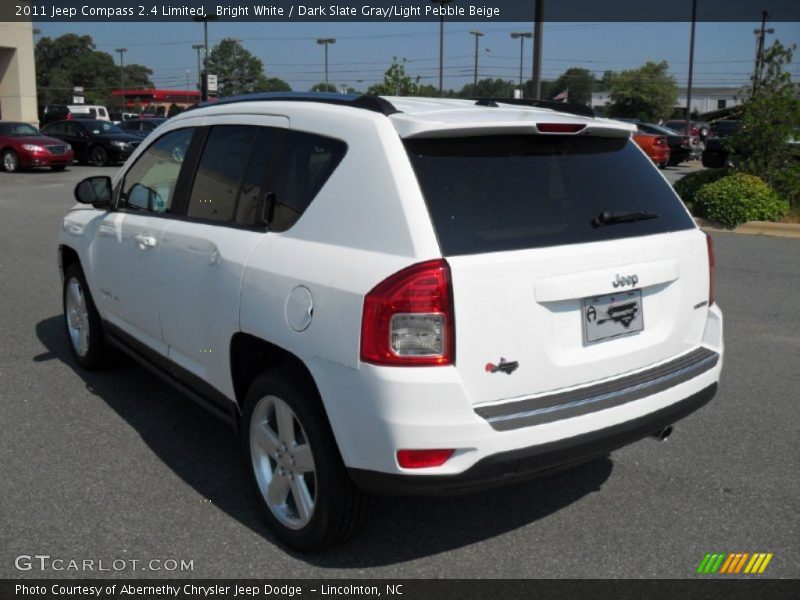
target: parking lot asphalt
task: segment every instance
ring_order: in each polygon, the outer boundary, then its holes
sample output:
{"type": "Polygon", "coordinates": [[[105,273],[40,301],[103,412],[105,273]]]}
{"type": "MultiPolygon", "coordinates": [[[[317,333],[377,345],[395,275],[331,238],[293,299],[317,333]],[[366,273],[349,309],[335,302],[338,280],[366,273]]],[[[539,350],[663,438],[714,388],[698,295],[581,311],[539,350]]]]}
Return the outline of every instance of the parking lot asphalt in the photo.
{"type": "Polygon", "coordinates": [[[720,391],[709,405],[680,423],[667,443],[644,440],[577,469],[501,489],[453,498],[376,498],[364,529],[354,541],[330,551],[305,556],[283,550],[264,527],[240,462],[236,437],[229,428],[137,366],[125,362],[103,373],[80,372],[68,354],[61,318],[61,291],[55,259],[60,218],[73,203],[72,186],[85,175],[115,171],[76,166],[64,173],[0,174],[0,332],[0,577],[164,576],[219,577],[463,577],[467,578],[564,577],[692,577],[705,552],[771,552],[775,555],[763,577],[800,577],[800,401],[800,321],[798,314],[800,240],[714,234],[717,253],[717,299],[726,316],[726,355],[720,391]],[[15,569],[16,556],[36,554],[71,560],[129,560],[121,573],[15,569]],[[130,570],[131,560],[193,560],[193,571],[180,572],[130,570]]]}

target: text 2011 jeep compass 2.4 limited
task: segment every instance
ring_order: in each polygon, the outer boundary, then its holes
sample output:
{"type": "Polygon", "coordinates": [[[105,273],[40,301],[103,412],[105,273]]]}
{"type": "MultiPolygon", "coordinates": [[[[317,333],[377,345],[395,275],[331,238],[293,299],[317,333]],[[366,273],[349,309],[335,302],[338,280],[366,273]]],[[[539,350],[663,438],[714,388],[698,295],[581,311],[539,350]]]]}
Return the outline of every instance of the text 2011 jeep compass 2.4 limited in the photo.
{"type": "Polygon", "coordinates": [[[271,94],[225,100],[170,119],[145,141],[115,178],[92,177],[77,185],[78,205],[63,219],[60,250],[66,330],[73,356],[85,368],[99,367],[109,344],[119,348],[237,427],[268,523],[285,543],[298,548],[318,548],[347,538],[364,515],[367,493],[449,493],[500,484],[585,461],[667,428],[708,401],[715,393],[722,362],[722,315],[713,301],[713,249],[662,176],[630,139],[632,125],[539,107],[513,106],[486,101],[271,94]]]}

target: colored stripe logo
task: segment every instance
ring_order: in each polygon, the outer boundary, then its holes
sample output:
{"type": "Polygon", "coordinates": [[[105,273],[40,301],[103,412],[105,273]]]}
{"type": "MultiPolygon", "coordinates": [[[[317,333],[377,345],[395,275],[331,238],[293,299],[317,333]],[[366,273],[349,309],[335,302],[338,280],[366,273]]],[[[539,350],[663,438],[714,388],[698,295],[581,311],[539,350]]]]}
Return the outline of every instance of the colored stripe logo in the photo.
{"type": "Polygon", "coordinates": [[[697,568],[696,573],[701,574],[762,574],[766,569],[773,556],[773,553],[757,553],[737,552],[735,553],[706,553],[700,564],[697,568]]]}

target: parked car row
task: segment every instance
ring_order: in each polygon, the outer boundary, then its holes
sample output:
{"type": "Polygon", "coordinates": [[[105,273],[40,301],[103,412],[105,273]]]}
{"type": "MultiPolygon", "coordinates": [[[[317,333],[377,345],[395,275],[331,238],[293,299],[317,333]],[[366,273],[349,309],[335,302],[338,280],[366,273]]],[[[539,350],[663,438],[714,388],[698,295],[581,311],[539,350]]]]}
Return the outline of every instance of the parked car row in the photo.
{"type": "Polygon", "coordinates": [[[637,127],[637,131],[633,136],[634,140],[659,168],[663,168],[667,166],[676,166],[682,162],[699,157],[702,149],[700,138],[694,134],[688,135],[662,125],[643,123],[637,119],[617,119],[624,122],[631,123],[637,127]]]}
{"type": "Polygon", "coordinates": [[[82,164],[98,166],[124,162],[144,139],[167,119],[161,118],[139,118],[126,121],[116,125],[107,119],[76,118],[72,117],[48,122],[40,130],[30,124],[21,122],[0,122],[0,165],[6,172],[15,172],[22,169],[48,166],[54,170],[62,170],[77,160],[82,164]]]}

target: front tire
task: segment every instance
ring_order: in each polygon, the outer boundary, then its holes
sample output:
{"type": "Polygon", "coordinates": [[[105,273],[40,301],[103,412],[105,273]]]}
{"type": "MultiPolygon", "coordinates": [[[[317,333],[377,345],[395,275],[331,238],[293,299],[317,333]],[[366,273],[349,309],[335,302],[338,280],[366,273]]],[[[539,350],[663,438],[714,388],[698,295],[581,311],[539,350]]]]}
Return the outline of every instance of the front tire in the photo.
{"type": "Polygon", "coordinates": [[[254,380],[247,394],[241,430],[241,443],[263,513],[270,528],[283,543],[298,550],[318,550],[346,541],[364,520],[368,506],[368,497],[353,484],[344,466],[316,389],[305,377],[289,369],[277,369],[263,373],[254,380]]]}
{"type": "Polygon", "coordinates": [[[103,167],[107,165],[109,161],[107,151],[101,146],[95,146],[91,152],[91,162],[93,166],[99,167],[103,167]]]}
{"type": "Polygon", "coordinates": [[[4,170],[10,173],[13,173],[19,171],[20,167],[19,157],[15,151],[11,149],[6,149],[3,153],[0,161],[2,164],[4,170]]]}
{"type": "Polygon", "coordinates": [[[82,269],[74,263],[67,268],[64,275],[63,296],[64,318],[65,327],[69,349],[73,357],[80,366],[88,370],[96,370],[105,365],[105,361],[108,355],[108,350],[103,333],[101,320],[90,293],[82,269]]]}

